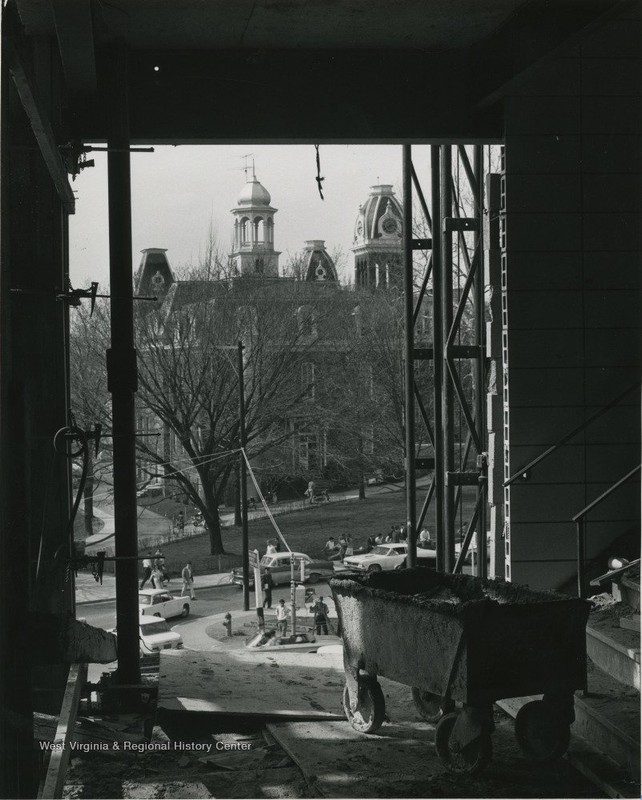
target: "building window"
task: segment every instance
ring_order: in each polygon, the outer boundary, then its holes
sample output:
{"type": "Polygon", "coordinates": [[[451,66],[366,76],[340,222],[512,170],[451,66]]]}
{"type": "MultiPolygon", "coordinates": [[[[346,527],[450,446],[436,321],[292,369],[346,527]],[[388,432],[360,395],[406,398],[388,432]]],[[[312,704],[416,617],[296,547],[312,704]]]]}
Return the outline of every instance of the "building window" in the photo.
{"type": "Polygon", "coordinates": [[[315,364],[310,362],[306,362],[302,364],[301,383],[302,393],[303,399],[310,400],[314,400],[316,392],[316,371],[315,364]]]}
{"type": "Polygon", "coordinates": [[[303,470],[309,472],[316,472],[321,470],[326,463],[325,450],[325,435],[321,438],[317,433],[309,432],[300,432],[298,440],[299,467],[303,470]]]}
{"type": "Polygon", "coordinates": [[[302,306],[297,309],[298,326],[300,337],[308,339],[317,336],[317,330],[316,317],[314,311],[310,308],[306,306],[302,306]]]}

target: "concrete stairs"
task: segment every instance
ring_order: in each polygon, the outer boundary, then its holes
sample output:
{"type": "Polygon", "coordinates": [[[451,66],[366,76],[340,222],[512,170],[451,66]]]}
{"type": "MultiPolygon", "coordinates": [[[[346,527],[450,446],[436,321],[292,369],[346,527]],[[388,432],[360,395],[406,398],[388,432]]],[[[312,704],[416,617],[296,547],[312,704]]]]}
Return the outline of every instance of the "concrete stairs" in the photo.
{"type": "Polygon", "coordinates": [[[588,664],[588,693],[577,693],[575,704],[576,719],[573,728],[574,735],[581,737],[592,748],[603,754],[614,766],[606,783],[610,796],[640,796],[640,638],[639,615],[639,568],[619,576],[611,587],[611,595],[600,595],[595,599],[596,605],[589,618],[586,633],[588,664]]]}
{"type": "MultiPolygon", "coordinates": [[[[640,797],[640,670],[639,585],[639,572],[618,577],[618,583],[612,587],[613,594],[598,595],[594,600],[596,607],[591,613],[587,626],[588,689],[586,693],[578,691],[575,698],[575,721],[571,729],[571,742],[566,758],[604,792],[604,796],[619,798],[640,797]]],[[[499,701],[498,705],[514,718],[521,706],[530,700],[539,698],[523,697],[499,701]]]]}

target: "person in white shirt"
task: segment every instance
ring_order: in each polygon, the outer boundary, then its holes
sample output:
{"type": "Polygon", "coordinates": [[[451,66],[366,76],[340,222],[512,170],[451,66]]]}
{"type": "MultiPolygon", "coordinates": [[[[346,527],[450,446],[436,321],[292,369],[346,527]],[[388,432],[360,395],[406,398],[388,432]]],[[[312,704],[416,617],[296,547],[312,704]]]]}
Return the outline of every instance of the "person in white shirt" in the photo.
{"type": "Polygon", "coordinates": [[[276,609],[277,628],[279,632],[283,637],[287,636],[288,616],[288,610],[285,605],[285,601],[281,599],[276,609]]]}
{"type": "Polygon", "coordinates": [[[191,600],[196,600],[195,594],[193,588],[194,579],[191,566],[191,562],[188,561],[181,574],[183,582],[181,593],[181,596],[184,596],[188,590],[191,600]]]}
{"type": "Polygon", "coordinates": [[[143,589],[147,581],[151,578],[152,572],[152,564],[151,551],[149,551],[147,557],[143,559],[142,565],[144,573],[139,589],[143,589]]]}

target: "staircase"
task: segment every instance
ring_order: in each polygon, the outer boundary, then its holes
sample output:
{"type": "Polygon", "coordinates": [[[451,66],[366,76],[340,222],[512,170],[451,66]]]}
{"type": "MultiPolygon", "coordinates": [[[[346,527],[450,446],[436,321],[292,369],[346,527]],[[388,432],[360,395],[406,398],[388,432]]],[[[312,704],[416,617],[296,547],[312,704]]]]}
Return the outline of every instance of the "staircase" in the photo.
{"type": "Polygon", "coordinates": [[[573,728],[574,736],[582,738],[588,746],[606,758],[602,768],[597,769],[597,763],[588,764],[588,770],[593,770],[610,797],[640,797],[640,667],[639,566],[615,576],[609,593],[594,596],[595,607],[587,624],[588,694],[577,693],[575,704],[576,719],[573,728]]]}
{"type": "MultiPolygon", "coordinates": [[[[640,797],[640,670],[639,565],[615,575],[609,592],[592,597],[595,604],[587,625],[588,693],[577,692],[575,699],[575,721],[571,729],[572,739],[566,758],[604,792],[604,796],[618,798],[640,797]]],[[[533,698],[525,697],[499,701],[498,705],[513,717],[520,707],[533,698]]]]}

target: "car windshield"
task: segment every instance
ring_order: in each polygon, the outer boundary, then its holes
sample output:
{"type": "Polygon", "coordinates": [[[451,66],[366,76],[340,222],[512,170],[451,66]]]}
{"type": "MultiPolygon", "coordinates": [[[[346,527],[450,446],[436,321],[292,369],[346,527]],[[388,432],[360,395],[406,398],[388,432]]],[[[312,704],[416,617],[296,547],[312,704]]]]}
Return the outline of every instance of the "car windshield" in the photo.
{"type": "Polygon", "coordinates": [[[152,597],[149,595],[139,594],[139,605],[151,605],[152,603],[152,597]]]}
{"type": "Polygon", "coordinates": [[[274,560],[273,556],[268,556],[266,555],[261,558],[260,562],[260,566],[265,566],[263,567],[270,566],[274,560]]]}
{"type": "Polygon", "coordinates": [[[389,548],[381,546],[375,546],[370,552],[371,554],[382,555],[387,555],[389,552],[389,548]]]}
{"type": "Polygon", "coordinates": [[[143,636],[155,634],[171,632],[171,629],[166,621],[162,620],[158,620],[160,621],[142,625],[140,627],[141,633],[143,636]]]}

